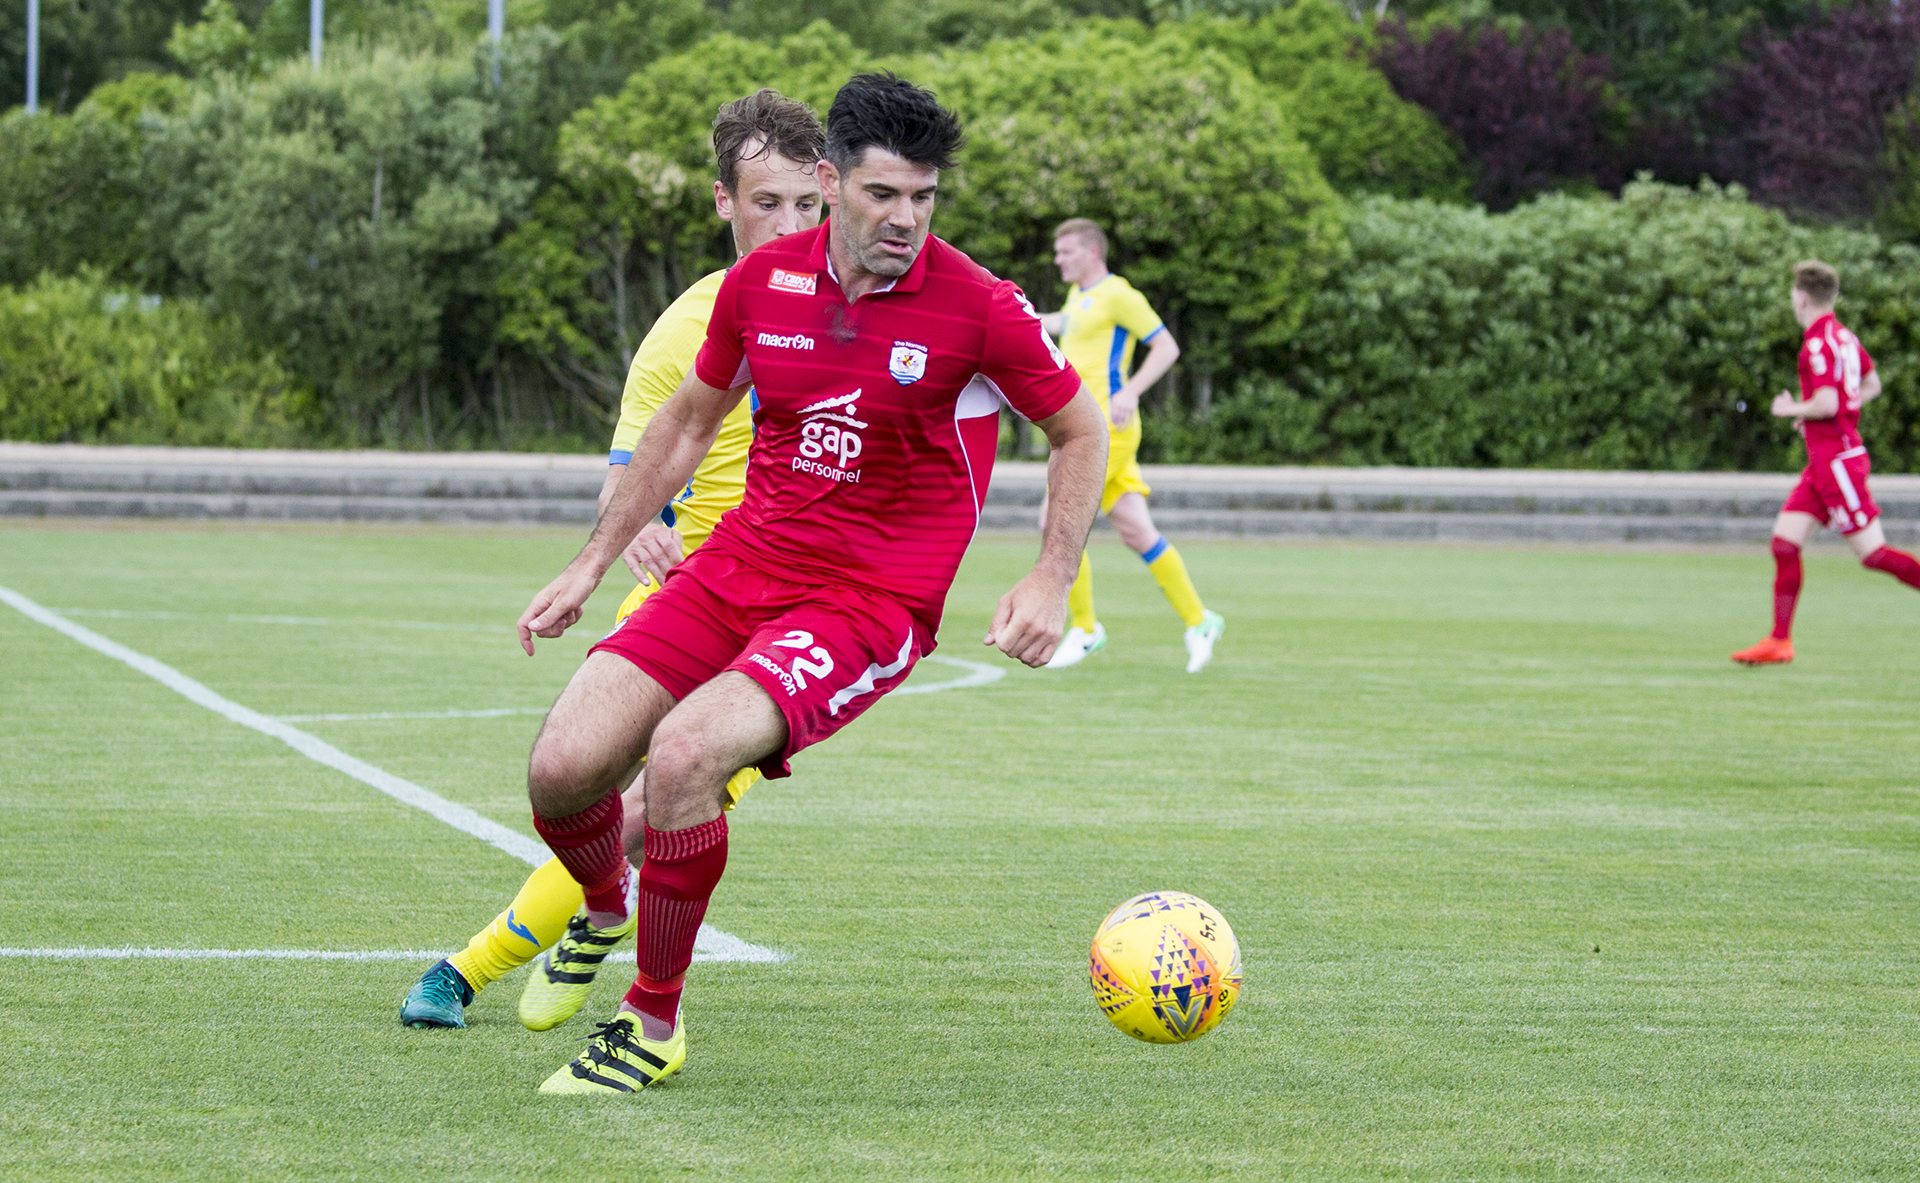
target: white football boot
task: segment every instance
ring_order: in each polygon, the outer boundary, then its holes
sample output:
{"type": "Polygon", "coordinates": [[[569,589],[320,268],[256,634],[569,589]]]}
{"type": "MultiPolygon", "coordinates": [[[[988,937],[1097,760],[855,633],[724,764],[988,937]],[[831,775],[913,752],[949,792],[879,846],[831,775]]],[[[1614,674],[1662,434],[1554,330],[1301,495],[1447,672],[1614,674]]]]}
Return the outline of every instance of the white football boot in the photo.
{"type": "Polygon", "coordinates": [[[1219,614],[1210,610],[1204,610],[1202,622],[1188,628],[1185,633],[1185,644],[1188,654],[1187,673],[1197,673],[1207,665],[1212,657],[1215,643],[1224,631],[1224,618],[1219,614]]]}
{"type": "Polygon", "coordinates": [[[1046,664],[1046,669],[1064,669],[1078,664],[1105,646],[1107,638],[1104,626],[1097,621],[1091,634],[1077,626],[1069,629],[1053,656],[1046,664]]]}

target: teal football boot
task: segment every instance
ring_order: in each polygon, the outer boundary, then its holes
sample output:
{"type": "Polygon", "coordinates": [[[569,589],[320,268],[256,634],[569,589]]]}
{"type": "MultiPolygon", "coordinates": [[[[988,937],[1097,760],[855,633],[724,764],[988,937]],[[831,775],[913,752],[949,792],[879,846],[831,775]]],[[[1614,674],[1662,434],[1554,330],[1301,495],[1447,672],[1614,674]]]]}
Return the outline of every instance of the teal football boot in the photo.
{"type": "Polygon", "coordinates": [[[406,995],[400,1017],[403,1025],[415,1028],[465,1028],[464,1007],[472,1003],[475,993],[451,962],[443,959],[428,970],[406,995]]]}

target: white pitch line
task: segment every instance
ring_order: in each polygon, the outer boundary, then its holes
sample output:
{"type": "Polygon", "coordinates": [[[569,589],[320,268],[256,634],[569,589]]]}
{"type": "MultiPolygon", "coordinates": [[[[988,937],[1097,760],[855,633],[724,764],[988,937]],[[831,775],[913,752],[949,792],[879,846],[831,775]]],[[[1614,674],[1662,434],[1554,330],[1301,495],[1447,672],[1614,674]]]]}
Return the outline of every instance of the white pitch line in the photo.
{"type": "MultiPolygon", "coordinates": [[[[491,718],[515,716],[545,716],[550,708],[494,708],[473,710],[453,709],[437,711],[399,712],[337,713],[274,716],[283,723],[406,720],[454,718],[491,718]]],[[[989,684],[1004,678],[1005,669],[985,663],[932,654],[923,660],[969,670],[965,677],[940,683],[911,685],[893,690],[893,694],[922,694],[989,684]]]]}
{"type": "MultiPolygon", "coordinates": [[[[126,664],[196,703],[232,721],[282,741],[301,754],[429,814],[453,828],[476,837],[533,866],[544,865],[551,856],[545,845],[430,791],[347,754],[304,731],[234,703],[172,667],[130,649],[66,619],[13,590],[0,585],[0,600],[29,617],[104,655],[126,664]]],[[[696,938],[696,959],[781,961],[788,955],[752,945],[703,923],[696,938]],[[725,956],[739,950],[753,950],[757,956],[725,956]]]]}
{"type": "Polygon", "coordinates": [[[545,716],[549,708],[501,708],[495,709],[410,712],[343,713],[275,716],[279,721],[288,723],[457,718],[489,718],[536,715],[545,716]]]}
{"type": "Polygon", "coordinates": [[[332,951],[328,950],[276,949],[231,950],[223,949],[134,948],[130,946],[118,948],[36,948],[0,947],[0,957],[67,960],[71,959],[102,960],[149,959],[176,960],[237,960],[250,959],[316,961],[429,961],[438,959],[443,955],[435,951],[405,950],[332,951]]]}
{"type": "Polygon", "coordinates": [[[932,684],[903,686],[892,691],[892,695],[927,693],[984,685],[998,681],[1005,677],[1006,669],[988,663],[935,654],[927,656],[923,660],[971,671],[967,676],[951,681],[932,684]]]}
{"type": "Polygon", "coordinates": [[[85,616],[106,618],[193,621],[211,620],[227,623],[329,627],[385,627],[419,630],[513,634],[517,631],[512,626],[446,622],[381,620],[377,619],[342,621],[338,619],[267,615],[207,614],[159,611],[106,609],[63,608],[51,610],[63,617],[85,616]]]}

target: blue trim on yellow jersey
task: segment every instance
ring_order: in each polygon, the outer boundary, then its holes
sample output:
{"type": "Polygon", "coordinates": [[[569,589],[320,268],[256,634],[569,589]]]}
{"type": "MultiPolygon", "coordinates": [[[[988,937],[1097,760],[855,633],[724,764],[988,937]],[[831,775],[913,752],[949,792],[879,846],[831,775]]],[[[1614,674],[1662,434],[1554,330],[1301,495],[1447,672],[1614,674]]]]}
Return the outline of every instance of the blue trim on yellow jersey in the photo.
{"type": "Polygon", "coordinates": [[[633,452],[615,449],[610,451],[609,458],[609,465],[626,465],[631,463],[633,452]]]}
{"type": "Polygon", "coordinates": [[[1108,371],[1110,387],[1110,394],[1117,394],[1124,384],[1121,372],[1121,364],[1128,338],[1130,334],[1128,330],[1116,325],[1110,354],[1108,371]]]}
{"type": "Polygon", "coordinates": [[[1150,342],[1161,333],[1165,331],[1165,325],[1163,324],[1151,332],[1141,339],[1142,343],[1146,343],[1150,342]]]}
{"type": "Polygon", "coordinates": [[[1150,565],[1165,553],[1170,548],[1170,544],[1163,534],[1150,549],[1140,555],[1141,560],[1150,565]]]}

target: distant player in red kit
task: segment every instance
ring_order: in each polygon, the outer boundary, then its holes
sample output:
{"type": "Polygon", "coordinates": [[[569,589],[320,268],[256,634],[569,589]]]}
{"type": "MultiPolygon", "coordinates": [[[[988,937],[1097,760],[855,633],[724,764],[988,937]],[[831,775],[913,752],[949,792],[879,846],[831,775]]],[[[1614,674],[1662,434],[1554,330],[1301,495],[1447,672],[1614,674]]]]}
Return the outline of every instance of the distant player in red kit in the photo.
{"type": "Polygon", "coordinates": [[[784,778],[791,755],[832,735],[905,680],[918,659],[932,649],[948,589],[975,530],[991,473],[1002,398],[1040,426],[1052,445],[1049,524],[1036,567],[1000,600],[986,642],[1033,667],[1044,666],[1062,640],[1066,601],[1100,496],[1108,439],[1105,418],[1023,294],[929,233],[938,177],[961,142],[959,122],[928,93],[887,74],[853,77],[833,100],[818,177],[831,222],[766,244],[743,257],[723,279],[694,369],[652,419],[586,548],[522,613],[521,642],[561,635],[634,534],[685,486],[729,412],[752,388],[757,400],[744,500],[615,632],[595,646],[549,714],[530,758],[529,793],[537,829],[584,891],[588,909],[626,914],[621,791],[644,756],[644,857],[638,872],[637,977],[620,1008],[540,1090],[551,1093],[631,1093],[678,1070],[687,1053],[679,1006],[697,929],[727,861],[726,782],[748,765],[784,778]]]}
{"type": "Polygon", "coordinates": [[[1776,562],[1773,633],[1755,645],[1732,655],[1733,661],[1754,665],[1792,661],[1791,624],[1802,582],[1801,550],[1815,529],[1825,524],[1839,531],[1865,566],[1890,574],[1909,585],[1920,589],[1920,559],[1889,546],[1868,486],[1869,459],[1858,429],[1861,407],[1881,393],[1882,383],[1872,361],[1853,333],[1839,323],[1833,311],[1840,287],[1836,270],[1824,263],[1810,260],[1795,267],[1791,305],[1805,331],[1798,364],[1801,399],[1783,390],[1772,403],[1772,415],[1796,420],[1806,442],[1809,463],[1776,519],[1771,546],[1776,562]]]}

